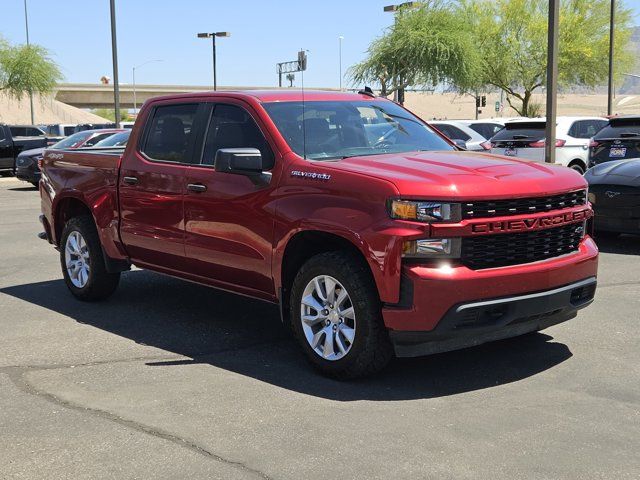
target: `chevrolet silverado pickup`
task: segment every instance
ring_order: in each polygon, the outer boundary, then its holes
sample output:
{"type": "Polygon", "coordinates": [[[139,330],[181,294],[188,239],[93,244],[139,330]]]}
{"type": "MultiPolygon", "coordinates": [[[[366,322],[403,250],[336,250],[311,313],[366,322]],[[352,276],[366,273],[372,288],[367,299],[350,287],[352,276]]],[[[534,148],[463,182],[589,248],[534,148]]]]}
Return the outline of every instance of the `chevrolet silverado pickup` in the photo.
{"type": "Polygon", "coordinates": [[[62,273],[70,292],[82,301],[103,300],[116,290],[121,272],[133,265],[277,304],[308,360],[322,372],[341,379],[370,374],[383,368],[393,356],[415,356],[452,350],[536,331],[575,317],[578,310],[593,302],[599,253],[585,226],[592,215],[585,179],[572,169],[483,153],[462,151],[426,123],[396,103],[364,91],[359,94],[282,90],[182,94],[151,99],[141,109],[125,150],[96,152],[55,150],[45,152],[41,183],[43,237],[59,249],[62,273]]]}

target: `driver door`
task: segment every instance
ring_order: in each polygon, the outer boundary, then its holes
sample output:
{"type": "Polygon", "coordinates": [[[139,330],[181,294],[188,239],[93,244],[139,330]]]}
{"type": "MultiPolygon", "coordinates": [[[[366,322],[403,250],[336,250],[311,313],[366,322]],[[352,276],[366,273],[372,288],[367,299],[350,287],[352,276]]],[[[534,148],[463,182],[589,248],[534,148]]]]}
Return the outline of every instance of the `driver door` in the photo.
{"type": "Polygon", "coordinates": [[[185,180],[184,212],[185,216],[185,248],[189,272],[220,286],[255,294],[259,292],[275,295],[271,271],[272,241],[274,226],[272,192],[277,182],[276,178],[266,175],[270,182],[248,176],[215,171],[214,160],[217,150],[225,148],[257,148],[261,152],[266,172],[273,171],[275,163],[273,150],[254,116],[240,102],[229,100],[224,103],[209,104],[209,122],[205,132],[202,152],[199,159],[187,169],[185,180]]]}

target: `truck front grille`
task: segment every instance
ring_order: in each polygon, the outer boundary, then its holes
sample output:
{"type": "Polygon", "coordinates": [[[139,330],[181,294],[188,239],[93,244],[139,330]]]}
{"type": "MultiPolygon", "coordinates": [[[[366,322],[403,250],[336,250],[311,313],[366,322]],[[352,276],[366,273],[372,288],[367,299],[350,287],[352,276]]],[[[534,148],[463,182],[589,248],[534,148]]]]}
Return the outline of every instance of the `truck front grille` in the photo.
{"type": "Polygon", "coordinates": [[[548,259],[577,251],[581,240],[584,235],[584,226],[582,222],[549,229],[520,233],[496,234],[462,238],[462,245],[461,260],[468,268],[479,269],[501,267],[528,263],[548,259]]]}
{"type": "Polygon", "coordinates": [[[562,209],[586,204],[586,190],[583,189],[563,194],[544,197],[485,201],[471,201],[462,203],[462,218],[466,219],[505,216],[536,213],[562,209]]]}

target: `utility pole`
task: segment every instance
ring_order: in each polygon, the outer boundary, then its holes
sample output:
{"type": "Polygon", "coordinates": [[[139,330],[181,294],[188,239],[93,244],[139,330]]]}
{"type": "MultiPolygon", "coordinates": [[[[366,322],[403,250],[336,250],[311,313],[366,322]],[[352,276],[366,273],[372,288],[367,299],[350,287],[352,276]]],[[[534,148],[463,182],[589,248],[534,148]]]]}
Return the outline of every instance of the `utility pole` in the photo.
{"type": "Polygon", "coordinates": [[[342,90],[342,84],[343,80],[342,69],[342,42],[344,38],[341,34],[338,38],[339,42],[339,88],[341,92],[342,90]]]}
{"type": "Polygon", "coordinates": [[[120,105],[119,86],[118,71],[117,50],[116,27],[116,23],[115,0],[110,0],[111,28],[112,54],[114,89],[114,97],[115,121],[116,127],[120,127],[120,105]]]}
{"type": "Polygon", "coordinates": [[[549,0],[547,63],[547,77],[546,86],[547,90],[546,107],[545,159],[546,163],[555,163],[556,153],[556,132],[557,88],[558,66],[558,40],[559,18],[559,6],[560,0],[549,0]]]}
{"type": "MultiPolygon", "coordinates": [[[[28,47],[30,44],[29,34],[28,17],[27,4],[27,0],[24,0],[24,13],[25,19],[26,41],[28,47]]],[[[33,94],[31,90],[29,92],[30,108],[30,112],[31,124],[33,125],[35,124],[34,117],[34,113],[33,94]]]]}
{"type": "Polygon", "coordinates": [[[607,114],[612,116],[613,112],[614,81],[614,65],[613,67],[614,59],[614,48],[615,26],[615,0],[611,0],[610,7],[610,19],[609,52],[609,65],[608,88],[608,97],[607,114]]]}

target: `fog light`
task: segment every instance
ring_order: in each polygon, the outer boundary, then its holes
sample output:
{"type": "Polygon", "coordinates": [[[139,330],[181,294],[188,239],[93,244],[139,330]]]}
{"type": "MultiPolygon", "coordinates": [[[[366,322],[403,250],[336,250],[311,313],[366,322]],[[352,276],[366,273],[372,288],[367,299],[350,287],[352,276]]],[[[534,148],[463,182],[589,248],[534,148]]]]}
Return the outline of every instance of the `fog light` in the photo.
{"type": "Polygon", "coordinates": [[[448,238],[444,239],[423,239],[403,242],[403,256],[413,258],[427,257],[448,258],[457,258],[460,254],[460,239],[455,239],[448,238]]]}

